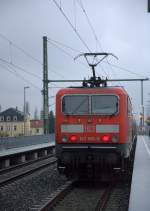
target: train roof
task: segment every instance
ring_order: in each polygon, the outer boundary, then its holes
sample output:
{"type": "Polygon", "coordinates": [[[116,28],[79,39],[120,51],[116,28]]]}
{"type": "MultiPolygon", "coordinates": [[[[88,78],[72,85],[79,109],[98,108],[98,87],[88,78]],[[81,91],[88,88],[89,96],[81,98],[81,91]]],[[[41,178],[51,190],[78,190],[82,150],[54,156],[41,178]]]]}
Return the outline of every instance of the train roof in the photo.
{"type": "Polygon", "coordinates": [[[61,89],[58,91],[57,95],[72,94],[93,94],[104,93],[108,94],[106,93],[119,94],[128,95],[127,91],[123,88],[125,87],[119,86],[108,86],[106,87],[96,87],[92,88],[88,87],[69,87],[61,89]]]}

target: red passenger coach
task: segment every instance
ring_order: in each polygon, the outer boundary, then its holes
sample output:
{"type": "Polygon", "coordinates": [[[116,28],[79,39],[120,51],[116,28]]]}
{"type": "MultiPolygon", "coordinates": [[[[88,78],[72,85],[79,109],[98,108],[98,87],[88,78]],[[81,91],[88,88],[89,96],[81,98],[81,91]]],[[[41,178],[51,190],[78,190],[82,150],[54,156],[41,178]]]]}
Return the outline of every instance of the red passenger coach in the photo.
{"type": "Polygon", "coordinates": [[[90,163],[97,168],[103,168],[107,166],[111,167],[113,169],[124,168],[125,160],[129,160],[132,151],[134,139],[136,135],[134,129],[134,125],[131,102],[127,93],[122,87],[101,87],[97,88],[68,88],[60,90],[57,94],[56,99],[56,149],[58,160],[58,169],[63,169],[67,174],[75,172],[79,172],[80,168],[90,163]]]}

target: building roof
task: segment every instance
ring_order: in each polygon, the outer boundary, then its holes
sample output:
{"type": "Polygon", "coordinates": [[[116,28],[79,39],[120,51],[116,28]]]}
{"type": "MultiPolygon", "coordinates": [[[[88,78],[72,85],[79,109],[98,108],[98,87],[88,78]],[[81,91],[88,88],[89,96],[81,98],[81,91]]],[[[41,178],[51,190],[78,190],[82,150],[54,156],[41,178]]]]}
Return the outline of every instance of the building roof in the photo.
{"type": "Polygon", "coordinates": [[[4,117],[4,121],[7,121],[7,117],[10,117],[10,121],[14,121],[14,117],[17,117],[17,120],[15,121],[23,121],[24,120],[24,116],[23,112],[20,111],[16,108],[10,108],[2,112],[0,112],[0,117],[4,117]]]}
{"type": "Polygon", "coordinates": [[[43,121],[41,120],[30,120],[30,128],[43,128],[43,121]]]}

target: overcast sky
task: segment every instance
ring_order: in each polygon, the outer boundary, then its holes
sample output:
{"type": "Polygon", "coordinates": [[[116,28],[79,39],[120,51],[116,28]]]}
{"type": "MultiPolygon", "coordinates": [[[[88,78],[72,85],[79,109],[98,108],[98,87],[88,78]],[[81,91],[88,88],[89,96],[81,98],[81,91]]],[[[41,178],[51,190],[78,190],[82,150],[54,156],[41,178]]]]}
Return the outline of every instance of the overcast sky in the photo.
{"type": "MultiPolygon", "coordinates": [[[[53,0],[0,0],[0,92],[0,104],[4,110],[10,107],[18,107],[21,111],[23,107],[23,94],[24,86],[31,86],[26,92],[26,98],[30,105],[32,114],[36,106],[40,112],[42,106],[42,97],[41,93],[42,87],[42,37],[46,36],[50,39],[55,40],[76,49],[80,52],[88,52],[86,48],[66,21],[64,17],[56,6],[53,0]],[[23,49],[27,54],[18,49],[23,49]]],[[[150,13],[147,13],[147,0],[82,0],[83,6],[95,32],[99,42],[96,42],[94,35],[89,25],[85,14],[79,5],[80,0],[56,0],[91,51],[104,51],[113,53],[120,59],[116,61],[113,57],[108,59],[110,63],[127,69],[137,74],[132,74],[104,63],[97,68],[97,75],[106,76],[110,78],[133,78],[150,77],[150,13]]],[[[61,51],[49,42],[48,45],[48,59],[49,79],[82,79],[91,75],[91,70],[84,64],[82,58],[74,63],[73,58],[79,53],[64,47],[63,48],[69,55],[61,51]]],[[[129,93],[132,99],[134,108],[137,114],[140,110],[140,82],[127,82],[122,84],[129,93]]],[[[144,103],[146,107],[150,98],[150,82],[144,82],[144,103]]],[[[49,88],[49,94],[50,98],[49,103],[51,105],[49,110],[54,109],[54,96],[58,89],[54,88],[49,88]]],[[[50,87],[59,86],[64,86],[67,84],[54,84],[50,87]]]]}

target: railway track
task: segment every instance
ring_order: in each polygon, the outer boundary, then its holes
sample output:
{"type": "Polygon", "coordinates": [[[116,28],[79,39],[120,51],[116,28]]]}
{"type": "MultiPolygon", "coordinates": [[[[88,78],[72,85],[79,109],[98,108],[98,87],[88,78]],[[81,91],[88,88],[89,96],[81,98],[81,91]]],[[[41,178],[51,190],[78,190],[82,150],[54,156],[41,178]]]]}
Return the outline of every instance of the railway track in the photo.
{"type": "Polygon", "coordinates": [[[85,185],[81,185],[76,182],[69,181],[58,190],[49,197],[45,199],[40,203],[42,204],[38,204],[31,208],[30,211],[36,210],[39,211],[48,211],[52,210],[57,211],[67,211],[72,210],[72,211],[76,210],[89,211],[93,210],[94,211],[104,211],[109,200],[112,191],[114,186],[112,183],[106,186],[102,184],[97,187],[92,184],[90,186],[86,184],[86,187],[85,185]]]}
{"type": "Polygon", "coordinates": [[[50,156],[47,158],[42,158],[38,160],[31,162],[31,161],[27,163],[22,164],[2,171],[1,169],[0,173],[0,188],[19,179],[26,176],[31,174],[42,169],[47,167],[55,163],[56,163],[57,159],[54,157],[50,156]]]}
{"type": "Polygon", "coordinates": [[[13,165],[9,167],[0,169],[0,175],[4,174],[8,172],[13,171],[16,169],[18,169],[25,166],[30,165],[34,163],[36,163],[42,160],[55,156],[55,154],[51,154],[43,157],[40,157],[36,159],[27,161],[22,163],[16,164],[18,165],[13,165]]]}
{"type": "Polygon", "coordinates": [[[109,185],[108,186],[99,200],[96,206],[95,211],[104,211],[109,200],[111,194],[114,187],[114,184],[112,183],[109,185]]]}

